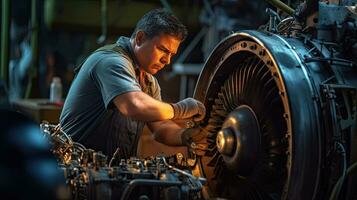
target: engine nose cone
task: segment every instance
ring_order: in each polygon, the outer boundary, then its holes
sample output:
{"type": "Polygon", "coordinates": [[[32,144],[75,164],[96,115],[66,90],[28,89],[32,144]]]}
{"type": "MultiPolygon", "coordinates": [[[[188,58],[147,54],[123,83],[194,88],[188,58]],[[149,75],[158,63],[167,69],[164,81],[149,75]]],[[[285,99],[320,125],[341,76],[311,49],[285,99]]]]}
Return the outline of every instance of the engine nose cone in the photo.
{"type": "Polygon", "coordinates": [[[232,155],[236,145],[234,133],[232,129],[230,128],[225,128],[221,130],[220,130],[217,135],[216,142],[217,148],[220,153],[228,156],[232,155]]]}
{"type": "Polygon", "coordinates": [[[220,152],[227,167],[232,170],[237,172],[242,175],[249,174],[254,167],[256,163],[257,158],[260,146],[260,135],[259,124],[256,116],[253,110],[249,106],[245,105],[241,105],[230,113],[227,117],[224,122],[221,130],[217,133],[216,142],[217,148],[219,152],[220,152]]]}

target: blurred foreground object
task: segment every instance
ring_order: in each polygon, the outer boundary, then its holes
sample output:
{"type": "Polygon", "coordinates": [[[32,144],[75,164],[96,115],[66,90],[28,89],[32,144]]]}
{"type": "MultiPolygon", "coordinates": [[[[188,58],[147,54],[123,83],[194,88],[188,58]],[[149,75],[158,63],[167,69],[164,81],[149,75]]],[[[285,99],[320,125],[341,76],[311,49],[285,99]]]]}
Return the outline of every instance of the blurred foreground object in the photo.
{"type": "Polygon", "coordinates": [[[0,150],[2,157],[0,163],[0,194],[4,197],[11,199],[66,199],[65,193],[61,193],[64,188],[64,180],[61,171],[58,169],[56,161],[54,157],[49,150],[50,148],[48,141],[42,135],[38,124],[21,114],[10,110],[0,110],[0,127],[1,131],[0,138],[0,150]]]}

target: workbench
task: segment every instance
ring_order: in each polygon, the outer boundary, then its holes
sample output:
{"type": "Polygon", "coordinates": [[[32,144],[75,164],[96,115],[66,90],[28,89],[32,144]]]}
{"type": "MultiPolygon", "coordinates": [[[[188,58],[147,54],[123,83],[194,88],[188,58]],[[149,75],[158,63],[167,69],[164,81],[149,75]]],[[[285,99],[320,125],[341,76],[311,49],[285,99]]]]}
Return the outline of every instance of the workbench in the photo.
{"type": "Polygon", "coordinates": [[[54,103],[48,101],[50,100],[46,99],[23,99],[15,101],[12,104],[13,109],[22,113],[32,118],[37,122],[39,123],[43,121],[44,120],[49,122],[53,124],[55,124],[59,123],[59,118],[63,107],[63,103],[62,102],[54,103]]]}

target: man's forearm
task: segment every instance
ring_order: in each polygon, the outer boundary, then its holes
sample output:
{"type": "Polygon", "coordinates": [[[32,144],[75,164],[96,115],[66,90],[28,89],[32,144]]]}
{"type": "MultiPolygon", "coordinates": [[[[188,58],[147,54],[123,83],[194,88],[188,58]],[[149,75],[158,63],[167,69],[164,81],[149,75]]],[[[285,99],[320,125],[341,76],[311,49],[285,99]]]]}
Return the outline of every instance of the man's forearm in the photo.
{"type": "Polygon", "coordinates": [[[147,122],[151,122],[167,120],[172,119],[178,120],[183,119],[187,119],[191,118],[195,121],[199,121],[203,119],[205,115],[205,106],[200,102],[192,98],[187,98],[180,101],[172,105],[161,101],[159,101],[140,91],[135,91],[122,94],[115,97],[114,102],[116,106],[123,115],[130,117],[136,120],[147,122]]]}
{"type": "Polygon", "coordinates": [[[181,135],[181,134],[184,129],[180,127],[180,126],[170,120],[166,120],[168,121],[159,122],[149,123],[148,126],[153,133],[154,135],[155,140],[161,143],[171,146],[182,146],[181,135]]]}
{"type": "Polygon", "coordinates": [[[132,117],[137,120],[150,122],[155,121],[159,121],[172,119],[174,117],[174,113],[173,108],[170,104],[160,101],[157,100],[145,94],[144,94],[135,99],[135,103],[136,105],[139,109],[139,111],[133,116],[132,117]]]}
{"type": "Polygon", "coordinates": [[[142,92],[130,92],[125,94],[117,96],[114,100],[114,102],[117,107],[123,114],[136,120],[148,122],[152,122],[156,121],[167,120],[173,118],[174,114],[173,108],[170,104],[159,101],[142,92]]]}

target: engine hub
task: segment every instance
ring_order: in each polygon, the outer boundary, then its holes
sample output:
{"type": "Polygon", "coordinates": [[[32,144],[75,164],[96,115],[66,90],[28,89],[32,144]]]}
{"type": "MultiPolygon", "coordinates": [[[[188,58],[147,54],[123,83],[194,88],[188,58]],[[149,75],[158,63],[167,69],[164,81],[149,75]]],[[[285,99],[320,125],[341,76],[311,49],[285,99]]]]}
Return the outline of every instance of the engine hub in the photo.
{"type": "Polygon", "coordinates": [[[218,132],[216,140],[218,150],[221,154],[226,165],[229,169],[234,171],[241,175],[246,175],[250,173],[251,169],[255,166],[260,145],[260,137],[259,124],[256,116],[253,110],[249,106],[245,105],[241,105],[231,112],[227,117],[223,124],[222,129],[218,132]]]}
{"type": "Polygon", "coordinates": [[[234,130],[233,130],[230,128],[224,128],[217,133],[217,137],[216,142],[217,148],[220,153],[224,155],[231,156],[237,145],[236,138],[235,140],[234,130]]]}

